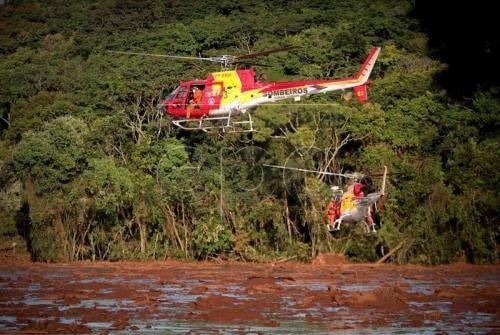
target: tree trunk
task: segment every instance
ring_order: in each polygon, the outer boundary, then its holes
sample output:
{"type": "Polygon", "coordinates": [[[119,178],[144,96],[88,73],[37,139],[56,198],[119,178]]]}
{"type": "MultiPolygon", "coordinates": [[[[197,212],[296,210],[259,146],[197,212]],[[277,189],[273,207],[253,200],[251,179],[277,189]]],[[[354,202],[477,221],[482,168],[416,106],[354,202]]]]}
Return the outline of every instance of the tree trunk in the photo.
{"type": "Polygon", "coordinates": [[[147,225],[139,221],[137,223],[139,228],[140,240],[140,249],[142,254],[145,254],[147,249],[147,225]]]}
{"type": "Polygon", "coordinates": [[[286,192],[285,191],[284,201],[285,213],[285,217],[287,228],[289,240],[290,244],[292,241],[292,237],[291,224],[289,214],[289,210],[287,196],[286,192]]]}
{"type": "Polygon", "coordinates": [[[165,230],[168,235],[170,239],[174,244],[176,241],[180,248],[184,251],[185,247],[184,248],[184,244],[181,239],[176,226],[177,222],[176,223],[175,215],[172,211],[168,205],[167,204],[166,208],[162,208],[165,220],[165,230]],[[170,231],[169,227],[171,227],[172,232],[173,230],[174,237],[169,236],[172,234],[170,231]]]}
{"type": "Polygon", "coordinates": [[[63,259],[68,262],[69,257],[68,246],[68,242],[66,238],[66,234],[63,223],[62,214],[62,210],[59,205],[56,211],[56,215],[54,219],[53,224],[57,238],[57,240],[53,242],[57,244],[58,244],[62,247],[63,259]]]}

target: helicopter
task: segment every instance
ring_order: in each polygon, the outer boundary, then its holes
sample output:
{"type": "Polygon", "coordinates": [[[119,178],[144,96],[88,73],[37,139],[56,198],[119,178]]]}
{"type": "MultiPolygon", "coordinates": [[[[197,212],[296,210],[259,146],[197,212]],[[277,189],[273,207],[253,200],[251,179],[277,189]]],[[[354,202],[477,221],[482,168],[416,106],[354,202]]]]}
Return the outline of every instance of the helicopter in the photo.
{"type": "Polygon", "coordinates": [[[236,64],[262,65],[254,63],[248,63],[250,59],[274,53],[300,48],[292,46],[236,56],[228,55],[213,57],[194,57],[119,51],[108,51],[114,53],[159,57],[188,60],[194,60],[216,62],[221,65],[221,71],[211,73],[203,80],[199,79],[183,82],[164,99],[159,106],[163,113],[169,115],[173,124],[185,130],[202,130],[208,132],[216,130],[243,132],[254,131],[253,122],[250,111],[259,106],[287,99],[293,99],[299,102],[302,97],[339,90],[353,89],[356,98],[361,102],[367,101],[367,86],[369,82],[369,78],[381,49],[380,47],[373,47],[357,74],[353,77],[337,79],[295,81],[283,82],[266,82],[264,76],[256,76],[254,69],[229,69],[236,64]],[[242,115],[247,119],[236,118],[242,115]]]}
{"type": "Polygon", "coordinates": [[[366,232],[376,232],[375,223],[373,218],[373,214],[376,209],[380,212],[382,209],[385,193],[387,173],[387,166],[384,165],[384,172],[381,174],[371,174],[370,177],[374,177],[381,176],[383,180],[380,191],[371,192],[365,195],[364,192],[365,185],[360,181],[366,176],[360,173],[345,174],[339,173],[325,172],[275,165],[264,165],[268,167],[313,173],[325,175],[338,176],[352,179],[352,183],[344,193],[338,186],[331,186],[332,193],[331,198],[327,205],[326,217],[327,221],[326,227],[329,232],[333,234],[334,232],[339,231],[342,223],[364,223],[366,232]]]}

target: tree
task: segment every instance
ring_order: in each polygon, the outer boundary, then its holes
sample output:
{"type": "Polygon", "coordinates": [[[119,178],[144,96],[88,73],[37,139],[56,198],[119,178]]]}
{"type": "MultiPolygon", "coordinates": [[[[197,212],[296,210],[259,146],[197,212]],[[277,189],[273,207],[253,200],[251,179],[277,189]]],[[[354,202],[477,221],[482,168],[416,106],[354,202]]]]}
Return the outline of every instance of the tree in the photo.
{"type": "Polygon", "coordinates": [[[69,182],[79,175],[85,169],[87,162],[87,156],[85,140],[88,133],[88,129],[86,125],[82,120],[69,116],[59,118],[48,124],[43,131],[39,132],[27,131],[14,152],[14,161],[16,170],[19,177],[23,180],[29,179],[33,181],[37,193],[50,192],[59,189],[65,184],[69,182]]]}

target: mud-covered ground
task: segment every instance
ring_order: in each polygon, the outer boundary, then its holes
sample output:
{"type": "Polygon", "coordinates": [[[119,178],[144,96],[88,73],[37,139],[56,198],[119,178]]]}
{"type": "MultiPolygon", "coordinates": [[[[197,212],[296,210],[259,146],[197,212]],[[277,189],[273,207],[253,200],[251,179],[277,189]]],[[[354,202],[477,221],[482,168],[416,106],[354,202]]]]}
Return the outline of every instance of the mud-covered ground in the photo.
{"type": "Polygon", "coordinates": [[[345,334],[414,333],[467,334],[500,333],[500,265],[480,266],[461,264],[432,267],[405,265],[348,264],[340,257],[332,255],[321,255],[310,264],[291,262],[263,264],[245,263],[186,263],[173,261],[134,263],[92,263],[46,264],[23,262],[3,262],[0,266],[0,334],[74,334],[81,333],[104,334],[297,334],[345,334]]]}

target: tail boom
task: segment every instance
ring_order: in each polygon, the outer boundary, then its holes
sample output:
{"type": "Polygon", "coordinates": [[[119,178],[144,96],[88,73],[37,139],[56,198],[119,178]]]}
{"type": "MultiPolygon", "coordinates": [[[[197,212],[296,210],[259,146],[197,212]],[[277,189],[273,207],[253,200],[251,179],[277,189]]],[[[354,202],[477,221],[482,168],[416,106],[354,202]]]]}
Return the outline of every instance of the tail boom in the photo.
{"type": "Polygon", "coordinates": [[[273,102],[284,99],[328,92],[340,90],[353,89],[359,102],[365,102],[367,99],[367,89],[368,81],[381,49],[380,47],[373,47],[365,61],[356,75],[357,76],[333,80],[315,80],[269,83],[256,91],[263,96],[260,98],[251,98],[246,108],[251,108],[266,102],[273,102]]]}

